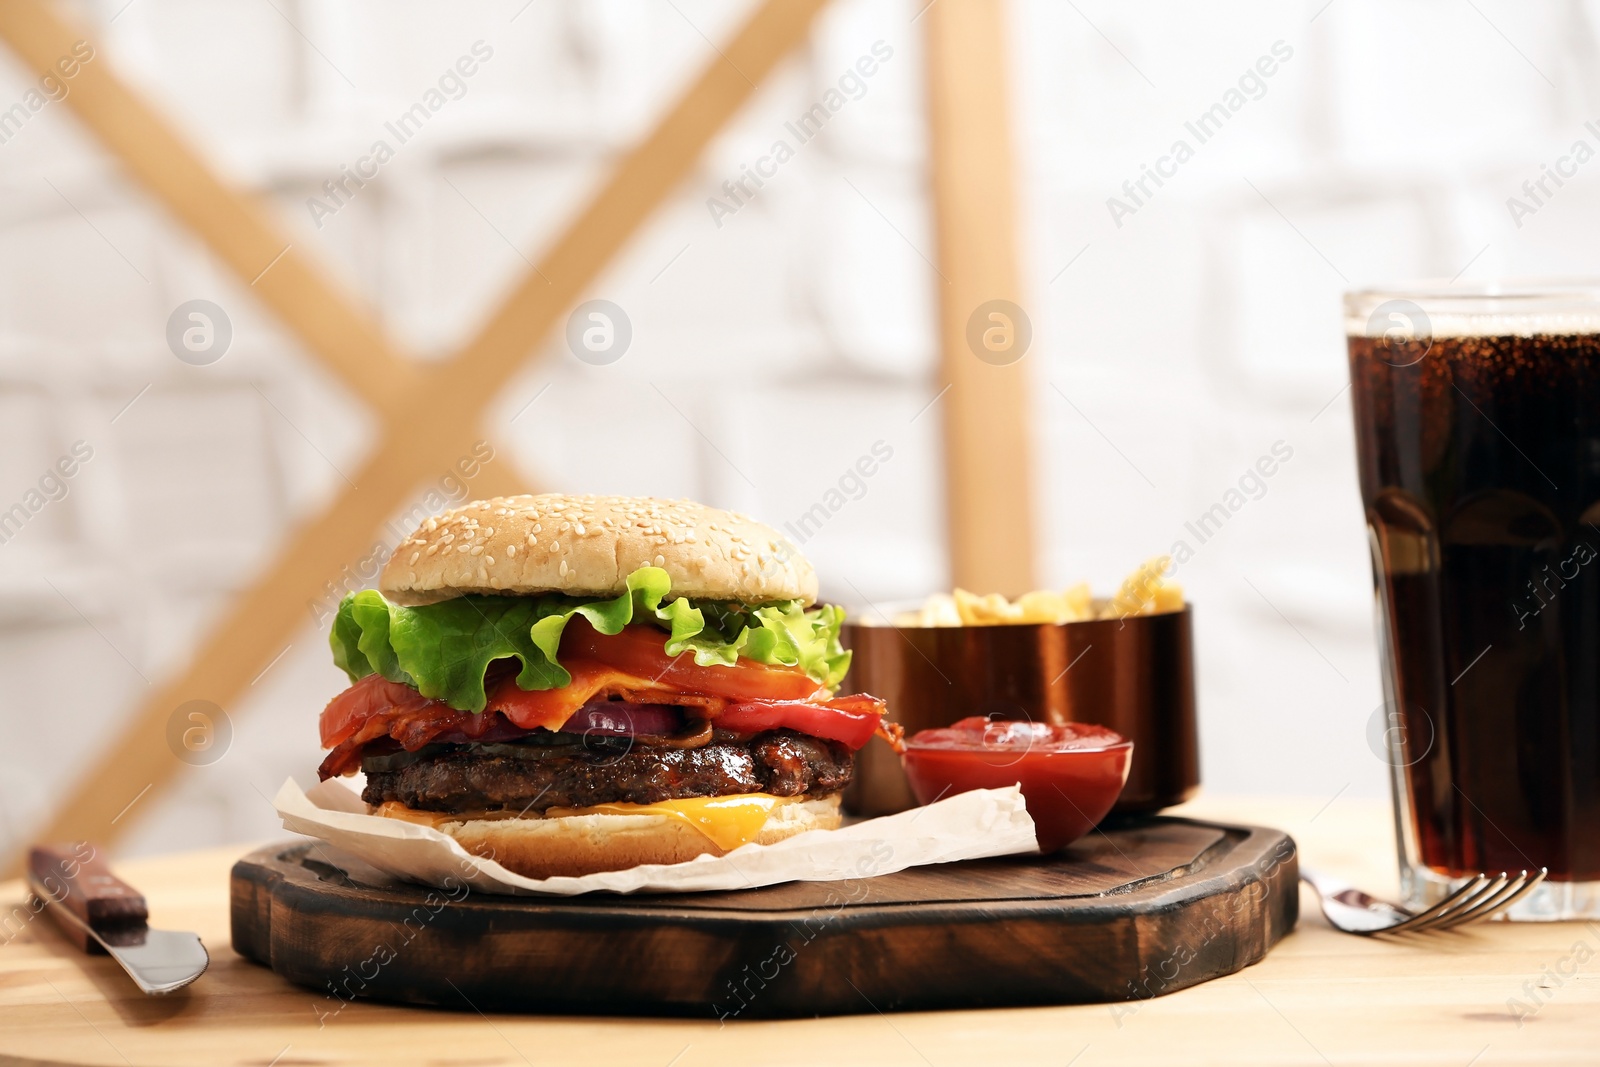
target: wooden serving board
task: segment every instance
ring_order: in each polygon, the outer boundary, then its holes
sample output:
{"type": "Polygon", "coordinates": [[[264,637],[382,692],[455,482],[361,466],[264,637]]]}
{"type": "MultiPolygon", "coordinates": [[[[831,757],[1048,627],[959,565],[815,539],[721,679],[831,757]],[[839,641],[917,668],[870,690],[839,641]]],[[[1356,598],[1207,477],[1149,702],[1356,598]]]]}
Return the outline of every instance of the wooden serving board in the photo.
{"type": "Polygon", "coordinates": [[[320,843],[286,844],[257,851],[236,863],[231,876],[232,941],[238,953],[324,995],[329,1013],[358,998],[484,1011],[685,1015],[725,1019],[1147,999],[1232,973],[1258,960],[1297,923],[1297,856],[1293,840],[1280,831],[1151,816],[1096,832],[1063,853],[932,866],[848,882],[795,883],[737,892],[560,898],[453,894],[397,881],[320,843]]]}

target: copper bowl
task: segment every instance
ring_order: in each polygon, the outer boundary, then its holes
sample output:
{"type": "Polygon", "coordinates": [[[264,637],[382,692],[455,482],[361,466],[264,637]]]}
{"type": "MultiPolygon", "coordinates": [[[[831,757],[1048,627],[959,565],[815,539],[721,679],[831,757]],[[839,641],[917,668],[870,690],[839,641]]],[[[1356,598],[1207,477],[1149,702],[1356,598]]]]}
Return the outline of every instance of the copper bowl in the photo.
{"type": "MultiPolygon", "coordinates": [[[[1103,725],[1135,742],[1135,754],[1127,783],[1112,814],[1152,812],[1190,799],[1200,786],[1192,638],[1192,608],[1177,612],[1055,624],[1011,624],[957,627],[894,626],[847,620],[841,640],[855,655],[843,688],[851,692],[868,692],[887,700],[889,718],[904,725],[908,735],[922,729],[943,727],[972,715],[1051,722],[1082,722],[1103,725]]],[[[843,800],[848,811],[863,815],[891,814],[917,805],[896,754],[876,738],[858,754],[856,775],[843,800]]],[[[893,616],[874,609],[869,618],[880,621],[893,616]]]]}

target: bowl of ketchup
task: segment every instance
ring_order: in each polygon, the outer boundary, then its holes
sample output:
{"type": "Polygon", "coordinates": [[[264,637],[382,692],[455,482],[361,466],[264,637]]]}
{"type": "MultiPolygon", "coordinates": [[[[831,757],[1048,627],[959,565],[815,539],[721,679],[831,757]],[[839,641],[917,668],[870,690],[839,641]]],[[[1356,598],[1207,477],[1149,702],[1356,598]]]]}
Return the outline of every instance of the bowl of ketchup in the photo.
{"type": "Polygon", "coordinates": [[[1134,743],[1105,727],[1080,723],[1058,724],[970,717],[945,728],[923,730],[906,739],[902,761],[909,784],[921,805],[961,791],[1020,785],[1028,813],[1034,821],[1041,852],[1054,852],[1078,839],[1109,814],[1128,777],[1134,743]]]}

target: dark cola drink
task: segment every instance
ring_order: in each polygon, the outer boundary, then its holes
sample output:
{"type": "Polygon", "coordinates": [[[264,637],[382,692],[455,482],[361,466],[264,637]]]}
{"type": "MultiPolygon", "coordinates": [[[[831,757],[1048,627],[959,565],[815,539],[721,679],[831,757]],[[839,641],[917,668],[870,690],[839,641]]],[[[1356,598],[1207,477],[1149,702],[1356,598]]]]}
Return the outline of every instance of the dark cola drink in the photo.
{"type": "Polygon", "coordinates": [[[1454,294],[1353,293],[1345,301],[1361,489],[1373,552],[1387,702],[1376,719],[1393,772],[1403,876],[1408,904],[1432,903],[1467,875],[1548,867],[1550,881],[1516,908],[1518,917],[1571,918],[1600,914],[1600,292],[1576,288],[1537,292],[1454,294]]]}

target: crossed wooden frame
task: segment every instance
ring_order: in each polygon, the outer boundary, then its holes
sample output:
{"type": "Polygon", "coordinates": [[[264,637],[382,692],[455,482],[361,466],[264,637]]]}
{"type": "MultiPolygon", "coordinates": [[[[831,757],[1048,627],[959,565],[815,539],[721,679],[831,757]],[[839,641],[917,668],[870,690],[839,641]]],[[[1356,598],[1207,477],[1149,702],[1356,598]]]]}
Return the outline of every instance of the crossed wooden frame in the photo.
{"type": "MultiPolygon", "coordinates": [[[[186,667],[154,687],[95,764],[58,806],[39,839],[113,841],[134,821],[121,819],[136,802],[184,769],[167,744],[167,719],[183,703],[199,697],[228,707],[305,625],[304,605],[319,595],[327,579],[370,546],[372,534],[428,477],[437,477],[478,438],[482,410],[692,168],[707,145],[782,58],[804,41],[827,0],[757,0],[751,13],[642,141],[622,157],[606,181],[453,358],[428,365],[407,357],[352,297],[289,240],[260,202],[222,181],[182,136],[101,60],[81,66],[65,103],[144,188],[254,291],[310,351],[374,408],[380,424],[377,442],[344,495],[295,530],[272,561],[208,632],[186,667]]],[[[1003,0],[933,0],[921,11],[929,53],[929,100],[941,286],[942,399],[953,567],[958,582],[1016,592],[1032,584],[1025,383],[1019,367],[987,367],[966,351],[966,315],[985,299],[1017,297],[1003,55],[1003,0]]],[[[0,36],[30,68],[43,73],[90,35],[71,23],[47,0],[2,0],[0,36]]],[[[504,463],[483,468],[476,485],[484,495],[522,491],[504,463]]]]}

